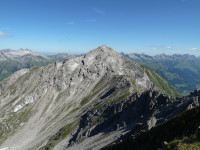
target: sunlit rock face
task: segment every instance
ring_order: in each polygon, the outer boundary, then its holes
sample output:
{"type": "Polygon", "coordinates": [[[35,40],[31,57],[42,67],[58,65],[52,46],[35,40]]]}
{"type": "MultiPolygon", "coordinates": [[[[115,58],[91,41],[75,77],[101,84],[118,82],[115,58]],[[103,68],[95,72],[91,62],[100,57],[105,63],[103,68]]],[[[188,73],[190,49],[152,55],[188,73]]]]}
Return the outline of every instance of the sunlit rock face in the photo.
{"type": "MultiPolygon", "coordinates": [[[[26,149],[38,149],[48,147],[59,149],[66,149],[67,146],[72,145],[77,142],[77,138],[73,141],[77,133],[82,136],[82,131],[80,131],[81,121],[82,115],[96,107],[103,108],[121,101],[127,99],[136,92],[140,94],[146,91],[155,88],[153,84],[139,65],[122,56],[111,48],[104,45],[93,50],[82,56],[70,58],[63,62],[57,62],[44,67],[34,67],[30,69],[21,70],[12,75],[1,83],[0,96],[0,147],[4,148],[9,147],[9,149],[17,150],[26,149]],[[55,140],[55,145],[48,146],[52,140],[55,140]],[[64,134],[64,136],[58,138],[56,136],[64,134]]],[[[89,125],[91,132],[86,134],[85,138],[92,136],[92,129],[98,125],[94,123],[89,125]]],[[[98,133],[93,134],[94,139],[102,137],[103,136],[98,133]]],[[[77,144],[82,142],[78,140],[77,144]]],[[[111,141],[115,140],[111,138],[111,141]]],[[[26,53],[30,51],[25,51],[26,53]]],[[[84,138],[79,138],[83,140],[84,138]]]]}

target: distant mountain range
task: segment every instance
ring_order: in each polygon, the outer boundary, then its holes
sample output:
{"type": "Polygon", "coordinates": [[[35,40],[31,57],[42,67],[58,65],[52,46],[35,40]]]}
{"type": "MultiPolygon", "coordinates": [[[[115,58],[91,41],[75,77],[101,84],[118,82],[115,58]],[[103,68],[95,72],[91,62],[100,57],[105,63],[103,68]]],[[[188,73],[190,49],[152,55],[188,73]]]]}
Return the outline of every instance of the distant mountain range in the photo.
{"type": "Polygon", "coordinates": [[[17,51],[9,49],[4,49],[6,50],[0,50],[0,82],[2,81],[10,75],[18,70],[26,68],[29,69],[34,66],[43,66],[56,61],[62,61],[66,60],[69,56],[66,54],[60,54],[49,56],[43,56],[32,51],[28,49],[20,49],[17,51]]]}
{"type": "Polygon", "coordinates": [[[200,57],[197,57],[193,55],[187,55],[189,54],[182,55],[178,54],[170,55],[162,54],[154,56],[150,56],[145,54],[135,54],[137,53],[125,54],[123,53],[121,54],[132,60],[138,63],[138,64],[147,66],[153,69],[158,72],[171,84],[183,95],[187,95],[188,94],[192,91],[200,88],[200,57]]]}

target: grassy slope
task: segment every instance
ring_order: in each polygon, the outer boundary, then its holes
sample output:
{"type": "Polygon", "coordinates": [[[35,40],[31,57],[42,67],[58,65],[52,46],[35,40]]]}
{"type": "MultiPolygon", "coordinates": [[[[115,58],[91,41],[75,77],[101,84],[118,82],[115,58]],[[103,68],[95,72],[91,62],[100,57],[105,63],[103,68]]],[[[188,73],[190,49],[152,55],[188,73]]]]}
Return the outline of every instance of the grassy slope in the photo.
{"type": "Polygon", "coordinates": [[[200,118],[199,120],[200,112],[200,107],[196,107],[196,108],[191,109],[168,121],[153,128],[149,131],[142,132],[137,135],[136,134],[136,138],[133,143],[133,141],[131,136],[130,136],[125,140],[124,141],[117,144],[113,144],[106,148],[109,149],[113,149],[118,150],[123,149],[123,150],[127,149],[140,150],[154,150],[158,149],[169,150],[193,150],[191,149],[199,150],[200,148],[200,131],[197,131],[198,126],[199,128],[200,122],[200,118]],[[168,142],[168,144],[164,144],[164,141],[168,142]]]}
{"type": "Polygon", "coordinates": [[[153,70],[148,67],[144,66],[141,66],[144,70],[150,79],[155,85],[161,89],[163,93],[165,93],[173,97],[181,97],[181,96],[178,92],[173,86],[169,84],[167,80],[166,80],[157,72],[153,70]]]}
{"type": "Polygon", "coordinates": [[[199,89],[200,85],[200,60],[195,59],[195,60],[184,59],[180,58],[181,59],[169,60],[171,59],[159,60],[143,60],[131,59],[141,65],[144,65],[149,67],[160,73],[170,84],[178,90],[178,92],[182,94],[183,95],[188,95],[190,92],[196,90],[194,89],[199,89]]]}

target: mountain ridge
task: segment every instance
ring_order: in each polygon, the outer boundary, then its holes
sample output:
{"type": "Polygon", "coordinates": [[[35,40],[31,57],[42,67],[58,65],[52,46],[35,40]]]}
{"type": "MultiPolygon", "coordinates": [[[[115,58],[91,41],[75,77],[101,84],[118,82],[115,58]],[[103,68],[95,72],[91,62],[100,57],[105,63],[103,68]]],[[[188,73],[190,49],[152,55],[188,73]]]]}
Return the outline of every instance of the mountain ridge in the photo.
{"type": "Polygon", "coordinates": [[[136,133],[143,129],[150,129],[158,123],[161,123],[168,119],[172,118],[179,113],[194,106],[198,105],[194,99],[186,99],[183,101],[179,98],[175,99],[158,91],[145,72],[138,64],[126,58],[107,46],[101,46],[80,57],[72,57],[63,62],[58,62],[40,67],[34,67],[30,69],[18,71],[2,82],[0,87],[0,143],[1,147],[8,147],[12,150],[31,149],[60,149],[100,149],[118,139],[129,131],[134,130],[136,133]]]}
{"type": "MultiPolygon", "coordinates": [[[[33,140],[38,144],[51,134],[66,124],[70,124],[79,120],[67,119],[70,116],[74,118],[78,117],[80,112],[87,108],[88,104],[96,103],[97,101],[102,102],[112,97],[116,99],[125,92],[136,90],[140,92],[150,89],[153,85],[148,78],[144,71],[135,63],[122,56],[108,47],[103,46],[80,57],[69,58],[69,59],[63,62],[57,62],[40,68],[38,67],[31,68],[30,70],[21,71],[17,72],[20,76],[13,75],[9,78],[3,81],[1,85],[1,109],[1,118],[7,123],[3,125],[9,128],[11,132],[7,132],[6,134],[9,138],[4,142],[5,146],[9,143],[13,143],[14,145],[15,149],[20,149],[20,146],[25,146],[23,147],[31,146],[29,140],[33,140]],[[38,140],[37,134],[45,134],[42,139],[38,140]],[[56,128],[55,125],[47,120],[55,120],[56,128]],[[26,136],[33,135],[27,140],[23,139],[26,136]],[[23,141],[22,145],[16,145],[14,143],[20,143],[23,141]],[[13,129],[19,132],[15,133],[13,129]],[[66,119],[66,115],[69,115],[66,119]],[[24,119],[20,118],[23,116],[24,119]],[[16,138],[20,136],[21,138],[16,138]]],[[[4,129],[3,132],[5,134],[4,129]]]]}

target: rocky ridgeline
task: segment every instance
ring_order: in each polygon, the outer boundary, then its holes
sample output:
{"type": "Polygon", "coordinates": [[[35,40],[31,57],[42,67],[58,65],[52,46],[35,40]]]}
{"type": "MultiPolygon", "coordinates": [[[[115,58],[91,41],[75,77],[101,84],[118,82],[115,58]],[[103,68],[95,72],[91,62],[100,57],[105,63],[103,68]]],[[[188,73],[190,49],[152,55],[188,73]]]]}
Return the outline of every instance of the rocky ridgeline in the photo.
{"type": "Polygon", "coordinates": [[[28,70],[22,70],[12,75],[2,82],[0,92],[0,141],[1,147],[8,147],[12,150],[31,149],[53,149],[60,150],[68,148],[71,149],[99,149],[116,140],[130,131],[134,131],[134,134],[142,130],[150,129],[157,124],[164,122],[172,118],[178,114],[188,109],[199,105],[198,92],[196,93],[196,97],[192,96],[174,99],[157,91],[155,86],[150,80],[142,68],[137,64],[121,55],[112,49],[104,45],[82,56],[70,58],[63,62],[59,62],[42,67],[35,67],[28,70]]]}
{"type": "Polygon", "coordinates": [[[1,92],[0,99],[0,127],[6,126],[8,128],[0,130],[1,133],[0,144],[5,147],[13,147],[15,150],[24,148],[29,149],[39,149],[46,145],[51,145],[50,148],[61,149],[65,149],[61,146],[71,145],[72,139],[77,137],[73,134],[81,135],[82,131],[79,126],[82,126],[81,116],[90,109],[100,107],[107,103],[113,104],[126,98],[134,91],[140,93],[150,89],[154,86],[142,68],[137,64],[122,56],[111,48],[104,45],[80,57],[72,57],[63,62],[59,62],[42,67],[35,67],[28,70],[17,72],[2,82],[0,92],[1,92]],[[55,139],[53,144],[48,142],[50,136],[56,135],[50,139],[55,139]]]}
{"type": "MultiPolygon", "coordinates": [[[[103,104],[98,108],[93,108],[89,110],[81,117],[79,127],[76,131],[72,136],[69,142],[69,146],[76,145],[84,141],[83,140],[98,134],[100,133],[109,134],[113,132],[122,130],[131,131],[132,137],[136,134],[144,130],[149,130],[153,127],[157,125],[165,122],[173,118],[183,112],[189,109],[199,106],[200,100],[200,90],[192,92],[189,96],[174,99],[169,96],[153,90],[150,90],[139,95],[137,92],[133,93],[127,98],[124,99],[119,102],[112,104],[106,104],[108,103],[103,104]]],[[[118,142],[123,139],[130,134],[125,132],[117,139],[115,139],[115,142],[118,142]]]]}
{"type": "MultiPolygon", "coordinates": [[[[124,150],[133,148],[139,150],[160,149],[164,150],[179,149],[199,149],[200,141],[200,122],[199,118],[200,114],[200,108],[199,104],[200,100],[200,91],[195,90],[193,93],[192,91],[190,95],[179,99],[179,100],[184,102],[180,102],[179,107],[175,107],[180,111],[175,117],[169,119],[165,122],[159,123],[150,130],[144,130],[137,132],[133,130],[127,134],[121,137],[113,143],[106,147],[105,149],[114,150],[119,150],[124,149],[124,150]]],[[[172,111],[172,115],[173,113],[175,111],[172,111]]]]}

